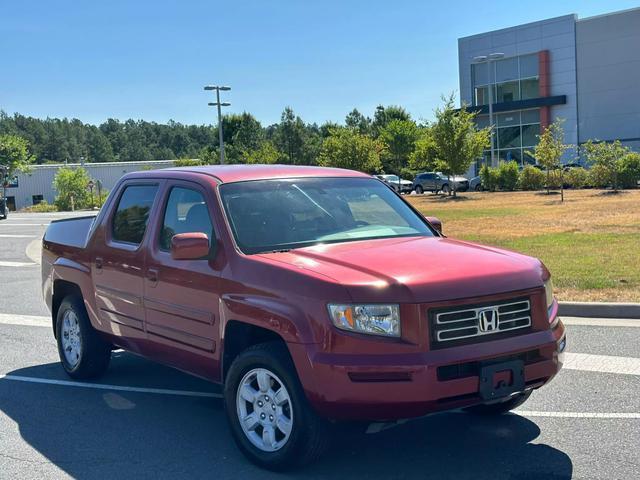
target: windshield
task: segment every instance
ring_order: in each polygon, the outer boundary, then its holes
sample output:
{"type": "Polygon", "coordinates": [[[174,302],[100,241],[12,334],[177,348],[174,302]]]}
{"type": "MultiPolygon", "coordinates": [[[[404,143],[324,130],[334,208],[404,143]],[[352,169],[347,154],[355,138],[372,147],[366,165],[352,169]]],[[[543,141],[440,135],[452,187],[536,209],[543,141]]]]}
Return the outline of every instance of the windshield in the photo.
{"type": "Polygon", "coordinates": [[[246,254],[286,250],[325,243],[345,242],[368,239],[414,236],[434,236],[433,232],[422,219],[415,213],[389,188],[377,180],[369,178],[305,178],[299,179],[265,180],[221,184],[220,191],[225,210],[239,248],[246,254]]]}

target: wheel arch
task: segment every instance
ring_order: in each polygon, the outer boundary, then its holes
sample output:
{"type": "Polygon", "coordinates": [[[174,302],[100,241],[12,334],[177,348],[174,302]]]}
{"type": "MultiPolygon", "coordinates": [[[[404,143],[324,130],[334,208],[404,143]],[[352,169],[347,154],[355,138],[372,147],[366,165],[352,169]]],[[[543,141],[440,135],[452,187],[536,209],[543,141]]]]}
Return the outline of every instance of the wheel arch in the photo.
{"type": "Polygon", "coordinates": [[[241,352],[254,345],[269,342],[276,342],[282,344],[289,353],[286,340],[276,331],[253,324],[237,320],[230,320],[225,323],[224,335],[222,345],[223,350],[222,355],[222,380],[225,380],[230,367],[233,362],[241,352]]]}
{"type": "Polygon", "coordinates": [[[78,284],[66,280],[58,279],[53,281],[52,307],[51,311],[52,315],[52,325],[54,336],[56,336],[56,322],[59,308],[65,297],[72,296],[76,296],[83,301],[83,294],[78,284]]]}

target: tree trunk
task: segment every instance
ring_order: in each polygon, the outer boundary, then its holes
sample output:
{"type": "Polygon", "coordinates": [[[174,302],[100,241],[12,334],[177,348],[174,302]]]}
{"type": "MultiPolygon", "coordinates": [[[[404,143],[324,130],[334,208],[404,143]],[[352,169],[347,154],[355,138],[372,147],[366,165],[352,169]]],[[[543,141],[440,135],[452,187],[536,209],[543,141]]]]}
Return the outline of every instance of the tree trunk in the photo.
{"type": "Polygon", "coordinates": [[[561,185],[560,184],[561,192],[561,202],[565,201],[564,200],[564,171],[561,167],[560,175],[561,185]]]}
{"type": "Polygon", "coordinates": [[[546,186],[547,194],[550,194],[550,170],[551,169],[547,168],[547,184],[546,186]]]}

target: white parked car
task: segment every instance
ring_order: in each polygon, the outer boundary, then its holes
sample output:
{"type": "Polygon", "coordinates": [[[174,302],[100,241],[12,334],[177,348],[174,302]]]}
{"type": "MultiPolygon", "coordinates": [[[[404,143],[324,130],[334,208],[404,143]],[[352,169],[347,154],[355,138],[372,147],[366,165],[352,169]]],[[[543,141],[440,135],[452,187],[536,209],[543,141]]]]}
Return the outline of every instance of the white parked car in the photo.
{"type": "Polygon", "coordinates": [[[400,179],[397,175],[389,174],[383,174],[381,175],[376,175],[376,177],[382,180],[386,183],[390,185],[396,192],[405,193],[410,193],[413,189],[413,182],[408,180],[400,179]]]}

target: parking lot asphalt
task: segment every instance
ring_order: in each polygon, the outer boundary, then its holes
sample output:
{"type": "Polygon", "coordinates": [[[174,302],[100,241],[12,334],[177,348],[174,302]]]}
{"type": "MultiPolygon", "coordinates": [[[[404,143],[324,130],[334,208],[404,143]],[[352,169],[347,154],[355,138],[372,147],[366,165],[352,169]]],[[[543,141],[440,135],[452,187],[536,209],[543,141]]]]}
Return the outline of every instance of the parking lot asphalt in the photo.
{"type": "Polygon", "coordinates": [[[364,434],[360,428],[342,428],[336,434],[329,451],[320,462],[288,474],[266,473],[248,463],[235,447],[227,427],[218,387],[183,373],[123,352],[116,352],[106,376],[90,384],[70,381],[59,365],[55,343],[41,292],[37,245],[49,221],[63,214],[14,214],[0,224],[0,478],[248,478],[294,478],[449,479],[640,479],[640,321],[591,320],[567,319],[568,339],[567,366],[550,385],[536,392],[516,413],[496,418],[482,418],[455,411],[415,420],[374,434],[364,434]]]}

